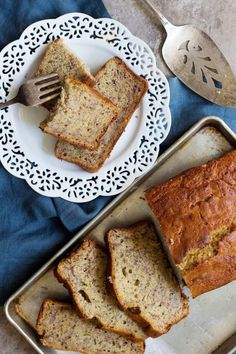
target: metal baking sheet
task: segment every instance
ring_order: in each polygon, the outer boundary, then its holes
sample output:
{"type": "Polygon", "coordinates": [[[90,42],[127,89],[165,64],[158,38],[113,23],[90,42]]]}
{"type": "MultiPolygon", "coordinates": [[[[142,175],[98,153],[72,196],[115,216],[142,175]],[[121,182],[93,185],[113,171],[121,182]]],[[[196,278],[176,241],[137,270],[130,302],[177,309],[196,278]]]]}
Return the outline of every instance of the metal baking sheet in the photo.
{"type": "MultiPolygon", "coordinates": [[[[8,300],[5,306],[5,312],[8,319],[31,344],[38,353],[59,353],[41,345],[35,332],[31,327],[34,327],[40,306],[44,298],[51,297],[58,299],[66,299],[68,295],[64,287],[58,283],[53,274],[53,267],[58,260],[76,246],[86,236],[97,240],[102,244],[105,232],[110,228],[116,226],[123,226],[153,216],[144,199],[144,191],[152,185],[164,181],[186,169],[204,163],[209,160],[220,156],[236,147],[236,136],[223,121],[215,117],[206,117],[195,125],[164,153],[159,158],[153,167],[146,175],[139,179],[118,197],[68,243],[8,300]],[[13,305],[20,300],[25,317],[30,326],[18,316],[13,305]]],[[[236,348],[236,280],[220,288],[190,300],[190,312],[188,317],[176,325],[166,334],[156,339],[147,339],[146,344],[145,354],[209,354],[213,352],[217,354],[233,353],[236,348]]]]}

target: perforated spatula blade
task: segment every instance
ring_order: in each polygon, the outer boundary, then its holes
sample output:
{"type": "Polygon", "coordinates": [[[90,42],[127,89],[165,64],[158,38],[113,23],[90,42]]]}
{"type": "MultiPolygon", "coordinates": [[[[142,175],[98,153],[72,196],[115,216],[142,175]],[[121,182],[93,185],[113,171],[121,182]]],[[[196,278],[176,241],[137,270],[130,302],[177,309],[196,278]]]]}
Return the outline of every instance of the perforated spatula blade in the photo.
{"type": "Polygon", "coordinates": [[[147,3],[159,18],[167,33],[167,37],[162,49],[162,55],[167,65],[170,69],[184,84],[197,93],[210,101],[223,106],[236,107],[236,81],[229,64],[224,56],[213,40],[204,32],[191,25],[175,26],[169,22],[153,4],[148,0],[142,0],[147,3]]]}

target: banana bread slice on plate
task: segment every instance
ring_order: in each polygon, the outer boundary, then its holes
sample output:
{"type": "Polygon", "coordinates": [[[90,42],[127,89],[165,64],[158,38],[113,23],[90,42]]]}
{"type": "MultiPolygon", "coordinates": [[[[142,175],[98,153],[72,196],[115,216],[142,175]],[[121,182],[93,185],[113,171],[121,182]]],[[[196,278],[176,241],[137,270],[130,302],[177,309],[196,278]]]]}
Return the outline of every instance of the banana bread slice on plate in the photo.
{"type": "Polygon", "coordinates": [[[95,172],[99,170],[109,156],[113,148],[121,135],[124,131],[130,119],[148,88],[148,84],[146,80],[135,74],[119,57],[113,57],[99,70],[96,76],[96,83],[94,87],[101,94],[109,99],[120,108],[120,112],[115,120],[112,121],[102,138],[99,146],[97,150],[91,152],[89,149],[76,147],[63,141],[58,141],[55,148],[55,153],[58,158],[74,163],[86,170],[90,172],[95,172]]]}
{"type": "Polygon", "coordinates": [[[47,119],[40,126],[43,131],[44,132],[71,143],[78,146],[82,146],[92,150],[96,149],[99,145],[101,139],[104,134],[113,120],[117,118],[119,108],[108,99],[100,95],[97,91],[78,80],[67,76],[64,81],[64,86],[62,90],[61,96],[57,102],[56,108],[52,111],[50,113],[47,119]]]}
{"type": "MultiPolygon", "coordinates": [[[[69,49],[62,39],[57,39],[49,43],[39,64],[36,70],[33,75],[35,77],[47,75],[53,73],[58,74],[60,80],[63,82],[66,76],[70,76],[76,78],[92,87],[95,83],[95,79],[85,64],[73,53],[69,49]]],[[[44,107],[50,111],[54,109],[58,98],[57,98],[43,104],[44,107]]]]}
{"type": "Polygon", "coordinates": [[[95,85],[95,79],[92,75],[89,70],[83,62],[74,54],[70,50],[63,41],[62,39],[56,39],[48,45],[36,71],[33,76],[41,76],[53,73],[57,73],[62,82],[66,76],[70,76],[83,82],[91,86],[95,85]]]}

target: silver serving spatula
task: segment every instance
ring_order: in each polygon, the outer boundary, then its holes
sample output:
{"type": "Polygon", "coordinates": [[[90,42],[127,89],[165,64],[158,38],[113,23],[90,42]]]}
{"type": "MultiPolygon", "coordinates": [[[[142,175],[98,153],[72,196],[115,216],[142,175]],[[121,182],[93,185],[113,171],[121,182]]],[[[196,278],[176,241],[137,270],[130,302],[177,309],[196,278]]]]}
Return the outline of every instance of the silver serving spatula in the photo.
{"type": "Polygon", "coordinates": [[[166,63],[172,72],[186,85],[195,92],[212,102],[225,106],[236,107],[236,81],[229,64],[226,59],[212,39],[204,32],[190,25],[176,26],[170,23],[156,7],[148,0],[143,0],[155,13],[164,27],[167,33],[167,37],[162,48],[162,54],[166,63]]]}

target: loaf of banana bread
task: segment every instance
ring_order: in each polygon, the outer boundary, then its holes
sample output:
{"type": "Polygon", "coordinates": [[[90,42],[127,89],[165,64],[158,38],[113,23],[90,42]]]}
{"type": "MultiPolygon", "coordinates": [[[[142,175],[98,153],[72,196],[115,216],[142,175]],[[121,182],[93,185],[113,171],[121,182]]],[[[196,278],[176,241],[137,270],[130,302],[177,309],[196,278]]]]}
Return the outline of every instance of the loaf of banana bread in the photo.
{"type": "Polygon", "coordinates": [[[153,187],[146,192],[146,198],[150,207],[158,220],[166,243],[172,257],[194,297],[224,285],[236,279],[236,149],[218,159],[210,161],[202,166],[193,168],[162,184],[153,187]]]}

